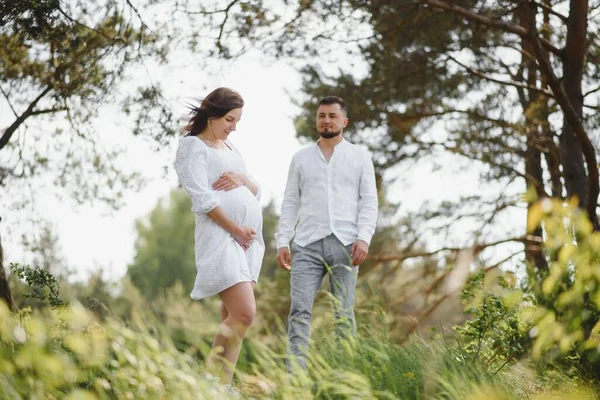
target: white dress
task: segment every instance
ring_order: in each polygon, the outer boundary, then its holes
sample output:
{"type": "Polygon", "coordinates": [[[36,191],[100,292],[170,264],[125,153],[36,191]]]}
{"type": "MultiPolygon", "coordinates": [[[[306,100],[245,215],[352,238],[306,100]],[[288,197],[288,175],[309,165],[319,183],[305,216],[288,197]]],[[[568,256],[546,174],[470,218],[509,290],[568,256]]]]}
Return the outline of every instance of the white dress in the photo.
{"type": "Polygon", "coordinates": [[[244,162],[239,152],[230,142],[226,142],[230,149],[224,150],[208,147],[201,139],[191,136],[180,138],[175,161],[175,168],[180,181],[192,202],[192,210],[195,215],[195,261],[197,272],[194,287],[190,295],[192,299],[199,299],[216,294],[240,282],[257,281],[261,268],[265,247],[262,235],[262,208],[259,202],[260,196],[260,188],[256,196],[245,186],[226,191],[214,191],[211,186],[224,172],[241,172],[248,176],[244,162]],[[226,215],[239,225],[253,228],[257,233],[249,248],[246,252],[235,240],[232,235],[211,219],[206,214],[217,206],[221,206],[226,215]]]}

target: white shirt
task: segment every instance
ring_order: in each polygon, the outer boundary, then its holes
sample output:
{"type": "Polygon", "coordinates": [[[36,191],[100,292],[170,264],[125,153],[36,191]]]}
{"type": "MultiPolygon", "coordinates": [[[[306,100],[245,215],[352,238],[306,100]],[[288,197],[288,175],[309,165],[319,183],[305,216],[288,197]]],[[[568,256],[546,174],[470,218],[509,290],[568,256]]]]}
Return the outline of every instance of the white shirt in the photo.
{"type": "Polygon", "coordinates": [[[278,231],[275,235],[277,248],[288,247],[293,236],[294,242],[303,247],[333,233],[344,245],[348,245],[359,239],[369,244],[375,230],[378,212],[378,200],[373,163],[367,151],[343,139],[335,148],[328,163],[316,143],[299,151],[292,157],[282,205],[278,231]]]}

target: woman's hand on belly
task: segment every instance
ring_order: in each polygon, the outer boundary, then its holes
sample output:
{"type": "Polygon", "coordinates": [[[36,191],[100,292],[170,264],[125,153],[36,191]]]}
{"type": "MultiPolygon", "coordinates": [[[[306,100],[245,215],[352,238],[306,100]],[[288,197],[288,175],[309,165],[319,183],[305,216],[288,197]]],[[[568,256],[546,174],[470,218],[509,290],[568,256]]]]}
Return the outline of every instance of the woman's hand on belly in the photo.
{"type": "Polygon", "coordinates": [[[256,236],[256,232],[254,229],[240,225],[227,216],[220,204],[209,212],[207,214],[208,217],[232,235],[237,242],[245,249],[246,251],[256,236]]]}
{"type": "Polygon", "coordinates": [[[212,186],[213,190],[218,191],[228,191],[239,187],[244,186],[255,196],[257,195],[258,191],[258,186],[255,184],[243,173],[230,171],[222,174],[220,178],[215,181],[212,186]]]}
{"type": "Polygon", "coordinates": [[[244,174],[237,172],[227,172],[222,174],[220,178],[215,181],[212,186],[213,190],[219,191],[220,190],[228,191],[247,184],[248,178],[244,174]]]}
{"type": "Polygon", "coordinates": [[[249,248],[256,235],[256,231],[248,227],[243,226],[239,226],[231,233],[235,240],[246,250],[249,248]]]}

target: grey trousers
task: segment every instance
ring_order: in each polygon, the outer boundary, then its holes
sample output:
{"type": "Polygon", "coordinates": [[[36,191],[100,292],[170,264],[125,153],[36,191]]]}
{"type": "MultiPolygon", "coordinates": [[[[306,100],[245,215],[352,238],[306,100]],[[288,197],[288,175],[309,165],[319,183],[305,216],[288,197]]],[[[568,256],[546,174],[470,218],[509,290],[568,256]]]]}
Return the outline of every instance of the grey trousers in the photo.
{"type": "Polygon", "coordinates": [[[325,238],[303,247],[293,243],[291,247],[292,266],[291,271],[291,304],[288,325],[288,338],[287,367],[290,372],[297,366],[306,370],[307,362],[307,356],[310,343],[312,311],[315,297],[322,283],[324,276],[329,273],[329,288],[334,298],[334,315],[336,323],[336,333],[340,336],[344,337],[349,335],[354,336],[356,332],[354,313],[354,299],[358,270],[358,266],[353,267],[349,256],[352,245],[345,246],[332,234],[325,238]]]}

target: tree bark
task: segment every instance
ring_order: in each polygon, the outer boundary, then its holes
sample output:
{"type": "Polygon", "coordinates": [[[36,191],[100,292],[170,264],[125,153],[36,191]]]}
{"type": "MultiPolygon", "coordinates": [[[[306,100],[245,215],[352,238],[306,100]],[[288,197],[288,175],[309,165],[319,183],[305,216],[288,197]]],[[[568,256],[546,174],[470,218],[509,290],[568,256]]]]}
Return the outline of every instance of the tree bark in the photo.
{"type": "MultiPolygon", "coordinates": [[[[541,152],[542,132],[541,123],[548,115],[544,116],[538,102],[543,94],[535,90],[528,90],[526,96],[520,96],[525,118],[525,128],[527,136],[525,159],[525,174],[528,178],[526,184],[535,186],[538,199],[546,196],[545,191],[537,189],[544,186],[541,152]]],[[[525,72],[526,86],[533,88],[537,87],[538,79],[538,72],[536,63],[524,54],[533,54],[533,47],[529,37],[521,37],[522,54],[521,69],[525,72]]],[[[541,248],[530,246],[525,246],[525,253],[527,261],[538,271],[547,271],[548,265],[541,248]]],[[[535,26],[535,13],[527,6],[518,8],[520,25],[528,29],[535,26]]],[[[541,225],[531,235],[542,240],[543,234],[541,225]]],[[[533,205],[528,206],[528,214],[533,205]]]]}
{"type": "MultiPolygon", "coordinates": [[[[560,161],[560,152],[558,146],[554,140],[554,135],[549,122],[550,108],[548,96],[542,98],[541,112],[545,116],[543,121],[541,121],[541,127],[543,140],[542,145],[544,156],[550,177],[551,187],[551,195],[555,198],[563,198],[563,185],[560,161]]],[[[544,4],[543,13],[544,26],[550,27],[550,15],[551,5],[550,0],[545,0],[544,4]]],[[[542,90],[547,91],[549,88],[547,77],[542,75],[541,80],[542,90]]],[[[541,32],[546,40],[550,41],[550,33],[549,29],[545,29],[541,32]]]]}
{"type": "Polygon", "coordinates": [[[580,207],[587,211],[595,231],[600,231],[600,225],[596,211],[600,185],[599,173],[597,163],[596,151],[583,125],[582,118],[583,96],[581,90],[581,83],[583,67],[583,59],[585,55],[585,34],[587,30],[587,2],[583,0],[572,0],[571,4],[567,40],[563,65],[563,81],[561,82],[555,74],[548,54],[540,41],[536,30],[531,29],[530,34],[540,70],[545,76],[558,104],[563,112],[564,120],[563,131],[561,135],[560,145],[567,196],[579,195],[580,207]],[[585,167],[577,161],[581,156],[585,161],[585,167]],[[583,35],[582,43],[576,42],[583,35]],[[583,187],[581,182],[582,178],[586,181],[583,187]],[[574,89],[566,86],[575,85],[574,89]],[[571,75],[566,79],[567,72],[571,75]],[[570,137],[571,133],[576,140],[570,137]]]}
{"type": "Polygon", "coordinates": [[[0,240],[0,299],[4,300],[11,311],[15,312],[15,307],[12,296],[7,276],[4,269],[3,260],[4,259],[3,254],[3,250],[1,242],[1,237],[0,240]]]}
{"type": "MultiPolygon", "coordinates": [[[[564,53],[562,85],[567,97],[578,117],[581,118],[583,107],[582,78],[586,45],[587,19],[587,0],[571,0],[567,26],[568,30],[564,53]]],[[[580,207],[585,209],[589,201],[589,189],[587,180],[588,174],[585,168],[581,142],[574,133],[574,128],[564,116],[559,148],[561,160],[563,167],[567,196],[578,196],[580,207]]]]}
{"type": "MultiPolygon", "coordinates": [[[[475,13],[465,8],[439,0],[417,0],[423,4],[454,13],[474,22],[497,28],[523,37],[527,36],[531,41],[540,71],[544,76],[563,114],[564,123],[559,145],[563,167],[567,195],[579,195],[580,207],[586,210],[595,230],[600,232],[600,225],[596,210],[600,187],[600,181],[595,148],[588,136],[582,121],[583,95],[581,89],[582,74],[586,49],[588,2],[584,0],[571,0],[567,27],[568,31],[566,45],[562,51],[551,44],[545,38],[540,38],[535,25],[528,30],[520,25],[516,25],[475,13]],[[558,57],[563,64],[563,78],[561,82],[555,73],[548,52],[558,57]]],[[[535,13],[536,6],[535,2],[528,2],[531,12],[535,13]]]]}

